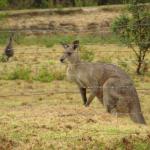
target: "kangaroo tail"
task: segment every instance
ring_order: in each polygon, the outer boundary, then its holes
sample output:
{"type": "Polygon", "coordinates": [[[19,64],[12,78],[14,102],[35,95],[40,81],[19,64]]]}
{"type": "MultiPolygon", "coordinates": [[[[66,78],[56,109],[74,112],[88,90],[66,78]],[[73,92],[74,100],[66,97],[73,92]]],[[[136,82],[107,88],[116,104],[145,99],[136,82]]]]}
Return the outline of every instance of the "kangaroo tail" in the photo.
{"type": "Polygon", "coordinates": [[[134,112],[136,111],[130,113],[130,115],[131,119],[136,123],[142,124],[146,124],[144,117],[142,113],[143,112],[134,112]]]}
{"type": "Polygon", "coordinates": [[[132,120],[136,123],[142,124],[146,124],[144,117],[141,110],[141,105],[140,104],[139,97],[138,96],[135,88],[132,88],[131,90],[132,94],[132,98],[133,100],[131,105],[130,106],[130,116],[132,120]]]}

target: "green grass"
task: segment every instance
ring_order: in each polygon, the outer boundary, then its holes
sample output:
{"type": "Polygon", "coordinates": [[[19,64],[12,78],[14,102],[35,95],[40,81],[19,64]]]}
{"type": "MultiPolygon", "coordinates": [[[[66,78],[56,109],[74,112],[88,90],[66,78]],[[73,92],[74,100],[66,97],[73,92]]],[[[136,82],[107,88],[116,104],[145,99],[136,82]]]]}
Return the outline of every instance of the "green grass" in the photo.
{"type": "Polygon", "coordinates": [[[27,81],[30,80],[31,76],[30,77],[31,71],[29,68],[18,67],[18,65],[14,70],[10,72],[6,75],[5,76],[7,77],[4,77],[8,80],[18,80],[16,79],[25,80],[27,81]]]}
{"type": "MultiPolygon", "coordinates": [[[[55,49],[56,53],[50,53],[51,57],[46,53],[40,53],[40,55],[35,54],[33,57],[30,55],[17,55],[20,51],[21,48],[27,49],[26,53],[30,51],[34,53],[38,46],[16,46],[16,55],[8,63],[0,63],[2,72],[0,75],[2,80],[0,80],[1,89],[0,118],[0,148],[11,150],[12,149],[65,149],[98,149],[103,150],[107,149],[118,150],[125,150],[130,148],[137,150],[144,150],[149,149],[150,143],[147,131],[149,131],[149,117],[147,113],[149,113],[149,94],[138,91],[141,101],[142,107],[148,126],[133,125],[130,119],[122,116],[117,119],[115,116],[105,113],[104,107],[96,100],[94,100],[89,108],[84,108],[82,105],[81,98],[79,93],[59,93],[59,91],[72,91],[77,90],[76,85],[65,80],[64,81],[66,69],[65,65],[58,64],[59,59],[62,54],[56,52],[61,52],[61,46],[56,45],[54,48],[44,48],[44,51],[50,51],[55,49]],[[130,135],[134,132],[139,133],[139,135],[130,135]],[[34,67],[33,65],[38,63],[38,65],[34,67]],[[126,138],[127,142],[123,139],[126,138]],[[143,133],[147,133],[144,136],[143,133]]],[[[136,82],[136,87],[140,89],[145,88],[149,88],[150,78],[147,76],[136,76],[134,72],[134,67],[131,60],[134,53],[124,53],[108,52],[110,50],[114,51],[119,49],[122,50],[129,50],[129,48],[117,46],[113,44],[108,45],[81,45],[81,58],[87,61],[94,61],[98,60],[118,64],[123,70],[128,69],[132,72],[132,78],[136,82]],[[98,50],[107,52],[102,53],[97,53],[98,50]]],[[[66,42],[71,39],[65,38],[66,42]]]]}
{"type": "Polygon", "coordinates": [[[8,17],[8,13],[0,13],[0,21],[2,21],[6,18],[8,17]]]}
{"type": "Polygon", "coordinates": [[[22,66],[17,65],[15,68],[11,69],[12,70],[6,69],[2,74],[1,72],[0,79],[3,80],[17,80],[34,81],[47,82],[51,82],[55,80],[63,80],[65,77],[65,73],[60,70],[50,69],[47,68],[43,66],[39,69],[37,74],[33,74],[33,73],[29,66],[28,67],[22,66]]]}
{"type": "Polygon", "coordinates": [[[6,45],[6,43],[8,40],[8,38],[10,34],[5,32],[4,32],[0,34],[0,45],[6,45]]]}
{"type": "Polygon", "coordinates": [[[46,82],[50,82],[54,80],[55,78],[54,77],[48,69],[48,68],[43,67],[43,68],[40,69],[38,74],[37,75],[34,79],[37,81],[46,82]]]}
{"type": "Polygon", "coordinates": [[[5,54],[1,54],[0,57],[0,62],[7,62],[8,58],[5,54]]]}
{"type": "MultiPolygon", "coordinates": [[[[79,36],[71,35],[42,35],[38,36],[32,35],[33,36],[28,36],[21,34],[21,35],[16,34],[15,36],[15,40],[16,44],[25,45],[29,46],[32,45],[38,45],[42,46],[51,47],[55,45],[56,44],[60,44],[60,42],[64,42],[69,43],[76,39],[80,40],[80,42],[82,45],[91,44],[108,44],[119,43],[119,40],[115,37],[117,36],[112,35],[105,37],[98,35],[89,35],[91,34],[83,35],[77,35],[79,36]]],[[[4,33],[0,35],[0,45],[5,45],[9,37],[9,35],[8,33],[4,33]]]]}
{"type": "Polygon", "coordinates": [[[80,48],[82,53],[81,54],[81,58],[82,60],[90,62],[94,60],[94,52],[87,49],[83,47],[80,48]]]}

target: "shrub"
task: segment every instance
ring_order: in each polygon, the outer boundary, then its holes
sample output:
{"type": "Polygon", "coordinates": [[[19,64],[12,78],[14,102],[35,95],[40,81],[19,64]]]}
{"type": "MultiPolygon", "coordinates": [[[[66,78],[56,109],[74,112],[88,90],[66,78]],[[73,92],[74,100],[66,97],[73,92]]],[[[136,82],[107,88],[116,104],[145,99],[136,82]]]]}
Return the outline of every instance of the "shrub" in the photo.
{"type": "Polygon", "coordinates": [[[145,63],[145,59],[150,49],[150,24],[149,26],[150,18],[150,14],[148,10],[145,6],[140,4],[141,1],[139,0],[132,0],[131,3],[131,5],[129,5],[128,10],[130,12],[131,16],[127,15],[129,14],[123,15],[122,15],[116,19],[112,25],[113,32],[119,37],[120,41],[132,49],[132,50],[135,54],[137,61],[137,65],[136,72],[139,76],[144,71],[143,64],[145,63]]]}

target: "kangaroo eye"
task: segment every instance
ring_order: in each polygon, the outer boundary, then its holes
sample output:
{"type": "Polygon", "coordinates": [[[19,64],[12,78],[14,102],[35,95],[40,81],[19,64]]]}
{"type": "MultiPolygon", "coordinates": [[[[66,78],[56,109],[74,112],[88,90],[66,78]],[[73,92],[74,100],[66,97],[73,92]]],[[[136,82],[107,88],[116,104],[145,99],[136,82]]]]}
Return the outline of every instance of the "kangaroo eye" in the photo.
{"type": "Polygon", "coordinates": [[[71,56],[72,53],[70,52],[66,53],[69,55],[67,56],[71,56]]]}

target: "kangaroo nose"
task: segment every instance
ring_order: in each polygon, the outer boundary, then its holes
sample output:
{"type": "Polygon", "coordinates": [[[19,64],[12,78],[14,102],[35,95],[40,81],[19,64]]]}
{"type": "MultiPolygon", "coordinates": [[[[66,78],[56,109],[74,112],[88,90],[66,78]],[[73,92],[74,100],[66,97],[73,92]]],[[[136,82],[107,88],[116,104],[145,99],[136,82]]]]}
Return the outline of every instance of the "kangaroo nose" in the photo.
{"type": "Polygon", "coordinates": [[[62,59],[61,57],[60,62],[63,63],[64,61],[63,57],[62,59]]]}

